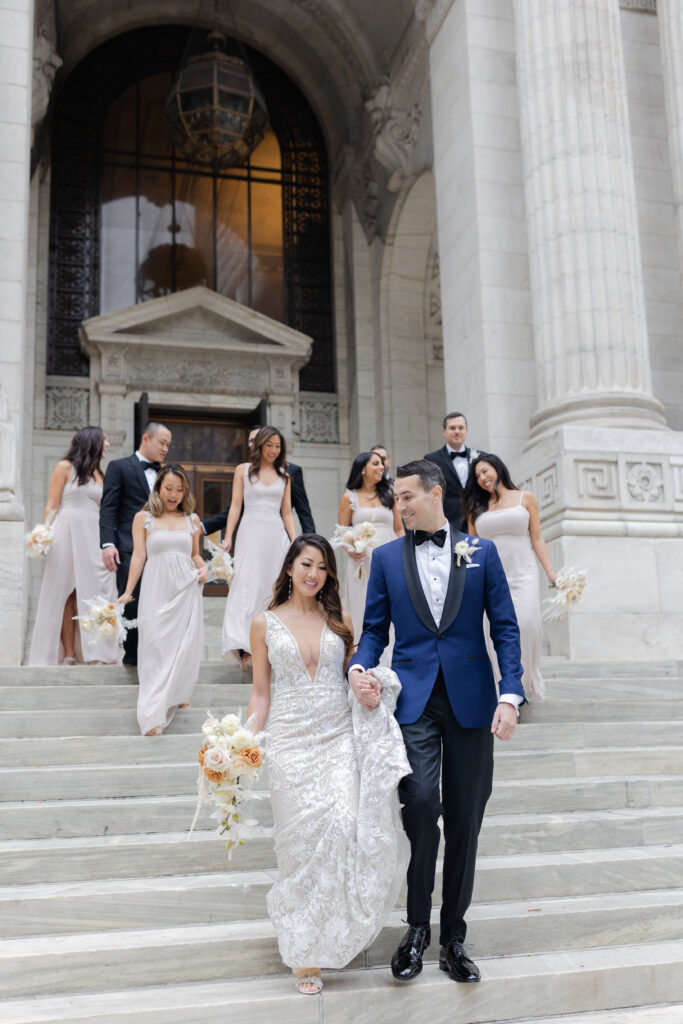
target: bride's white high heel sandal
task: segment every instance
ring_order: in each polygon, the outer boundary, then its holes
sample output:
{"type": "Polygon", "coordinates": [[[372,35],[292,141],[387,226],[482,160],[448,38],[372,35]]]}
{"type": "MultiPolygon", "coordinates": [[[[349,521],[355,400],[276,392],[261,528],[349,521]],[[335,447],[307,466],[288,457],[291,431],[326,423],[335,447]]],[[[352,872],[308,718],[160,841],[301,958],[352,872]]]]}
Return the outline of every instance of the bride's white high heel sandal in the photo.
{"type": "Polygon", "coordinates": [[[323,988],[323,983],[322,978],[318,975],[301,976],[301,977],[295,975],[294,979],[296,988],[299,993],[305,995],[318,995],[323,988]],[[309,988],[305,988],[302,986],[309,986],[309,988]]]}

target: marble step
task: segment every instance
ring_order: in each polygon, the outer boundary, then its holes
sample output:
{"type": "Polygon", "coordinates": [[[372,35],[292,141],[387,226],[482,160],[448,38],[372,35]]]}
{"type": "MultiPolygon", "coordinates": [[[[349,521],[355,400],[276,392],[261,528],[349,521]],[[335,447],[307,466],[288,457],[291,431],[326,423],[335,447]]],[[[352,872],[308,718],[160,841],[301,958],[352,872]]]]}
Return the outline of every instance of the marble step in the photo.
{"type": "MultiPolygon", "coordinates": [[[[110,685],[93,683],[86,686],[81,685],[5,686],[0,689],[3,711],[26,711],[33,713],[38,711],[97,710],[135,710],[138,694],[138,685],[110,685]]],[[[242,705],[246,708],[251,687],[237,687],[231,683],[198,683],[192,694],[192,702],[196,710],[202,712],[214,705],[218,707],[242,705]]]]}
{"type": "MultiPolygon", "coordinates": [[[[0,840],[49,838],[56,837],[68,838],[103,835],[134,834],[141,831],[153,833],[188,829],[193,819],[197,801],[196,795],[172,796],[164,793],[160,796],[148,797],[131,797],[100,799],[48,800],[0,803],[0,840]]],[[[272,826],[272,813],[270,800],[266,791],[254,791],[253,807],[248,813],[262,825],[272,826]]],[[[198,829],[215,829],[215,823],[211,819],[212,808],[206,804],[201,810],[197,824],[198,829]]]]}
{"type": "MultiPolygon", "coordinates": [[[[45,667],[17,666],[0,666],[0,687],[28,686],[45,687],[64,685],[91,686],[95,684],[122,686],[137,685],[137,672],[134,668],[121,666],[110,666],[77,665],[78,666],[49,666],[45,667]]],[[[202,660],[199,675],[199,683],[220,684],[227,683],[241,686],[247,680],[251,686],[251,672],[243,673],[239,665],[216,660],[202,660]]]]}
{"type": "MultiPolygon", "coordinates": [[[[520,723],[565,722],[623,722],[642,721],[645,716],[648,720],[663,721],[668,719],[680,721],[683,717],[683,706],[675,699],[673,685],[668,696],[657,698],[648,696],[646,703],[642,696],[618,694],[619,687],[615,687],[615,693],[605,698],[590,698],[579,693],[568,695],[571,690],[571,686],[563,685],[562,697],[550,695],[547,699],[523,706],[520,717],[520,723]]],[[[676,680],[677,693],[683,684],[683,680],[676,680]]]]}
{"type": "Polygon", "coordinates": [[[591,1011],[566,1015],[547,1017],[535,1017],[517,1021],[516,1024],[683,1024],[683,1003],[674,1004],[670,1003],[665,1005],[622,1008],[617,1010],[591,1011]]]}
{"type": "MultiPolygon", "coordinates": [[[[212,830],[201,829],[188,837],[189,816],[182,821],[183,831],[92,835],[72,838],[18,839],[0,841],[0,877],[8,884],[35,880],[66,881],[82,878],[114,878],[218,871],[226,868],[223,845],[212,830]]],[[[482,825],[479,844],[479,856],[497,856],[656,846],[683,843],[683,806],[603,811],[587,811],[558,814],[487,814],[482,825]]],[[[265,828],[234,853],[232,868],[253,870],[274,867],[275,861],[270,832],[265,828]]]]}
{"type": "MultiPolygon", "coordinates": [[[[515,750],[555,748],[574,749],[589,746],[604,746],[626,748],[633,746],[680,746],[679,731],[672,728],[670,720],[648,720],[644,721],[574,722],[550,722],[522,724],[517,730],[511,744],[515,750]]],[[[0,739],[72,738],[81,737],[89,740],[91,749],[93,736],[99,742],[102,737],[115,736],[135,738],[138,731],[134,709],[82,709],[67,710],[7,711],[0,718],[0,739]]],[[[205,717],[205,710],[195,708],[177,712],[165,735],[199,734],[205,717]]],[[[227,703],[222,707],[213,707],[217,714],[236,711],[238,707],[227,703]]],[[[157,742],[165,737],[140,737],[147,741],[157,742]]]]}
{"type": "MultiPolygon", "coordinates": [[[[25,802],[13,809],[21,820],[19,812],[24,809],[30,812],[36,796],[40,795],[41,814],[45,809],[45,801],[59,801],[68,794],[69,800],[139,797],[146,796],[192,796],[196,793],[198,769],[196,761],[188,764],[166,764],[147,766],[143,769],[136,765],[84,766],[38,768],[0,768],[0,792],[5,802],[25,802]]],[[[511,779],[505,776],[504,768],[499,765],[494,780],[494,791],[488,805],[489,812],[537,812],[585,810],[607,808],[683,805],[683,774],[585,777],[535,779],[531,778],[511,779]]],[[[11,834],[7,804],[0,803],[0,837],[21,838],[26,833],[11,834]]],[[[267,776],[265,770],[255,785],[257,792],[267,788],[267,776]]]]}
{"type": "Polygon", "coordinates": [[[408,985],[395,984],[387,969],[324,971],[325,986],[320,996],[303,998],[295,992],[290,975],[191,984],[170,984],[117,990],[115,1000],[108,991],[0,1001],[1,1024],[133,1024],[203,1024],[212,1019],[238,1021],[242,1024],[342,1024],[394,1024],[398,1021],[424,1022],[427,1010],[430,1024],[489,1024],[514,1021],[524,1024],[622,1024],[679,1024],[683,1019],[678,1003],[683,999],[683,940],[607,949],[578,950],[534,956],[488,957],[479,961],[483,980],[480,985],[456,986],[433,964],[427,965],[419,979],[408,985]],[[600,1012],[603,1007],[626,1007],[602,1018],[600,1012]],[[637,1005],[655,999],[659,1007],[637,1005]],[[552,1015],[571,1013],[569,1018],[552,1015]],[[670,1018],[661,1014],[670,1009],[670,1018]]]}
{"type": "MultiPolygon", "coordinates": [[[[282,969],[274,929],[268,920],[112,931],[37,936],[0,940],[0,990],[5,998],[58,993],[161,984],[171,976],[176,982],[205,981],[252,975],[256,969],[260,975],[279,974],[282,969]]],[[[468,946],[473,957],[517,955],[623,944],[671,941],[679,938],[683,898],[683,889],[642,893],[612,894],[557,900],[541,900],[472,905],[468,914],[468,946]]],[[[386,966],[405,928],[404,911],[394,911],[374,943],[349,966],[386,966]]],[[[427,960],[438,957],[438,910],[433,911],[433,941],[426,955],[427,960]]]]}
{"type": "MultiPolygon", "coordinates": [[[[137,878],[84,880],[73,882],[0,886],[0,915],[3,937],[37,935],[54,931],[57,921],[59,933],[151,927],[261,919],[267,917],[266,896],[276,877],[276,869],[227,871],[230,863],[224,855],[225,870],[219,872],[137,878]]],[[[612,892],[630,892],[638,890],[677,888],[683,876],[683,844],[672,847],[637,848],[613,851],[588,851],[582,854],[517,855],[479,858],[475,880],[474,903],[527,899],[562,898],[612,892]]],[[[442,862],[438,861],[435,893],[440,893],[442,862]]],[[[399,898],[399,906],[405,906],[405,890],[399,898]]]]}

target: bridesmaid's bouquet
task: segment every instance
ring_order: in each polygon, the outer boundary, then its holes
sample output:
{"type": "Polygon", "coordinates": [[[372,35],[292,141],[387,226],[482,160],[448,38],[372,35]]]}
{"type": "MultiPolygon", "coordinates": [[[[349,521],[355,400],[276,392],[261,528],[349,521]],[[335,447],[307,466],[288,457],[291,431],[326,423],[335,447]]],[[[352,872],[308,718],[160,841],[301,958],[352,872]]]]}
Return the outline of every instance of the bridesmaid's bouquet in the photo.
{"type": "Polygon", "coordinates": [[[220,721],[208,712],[208,717],[202,728],[204,742],[198,753],[200,768],[198,779],[198,802],[190,833],[194,829],[202,804],[209,803],[215,807],[212,816],[218,823],[217,833],[226,837],[226,848],[231,859],[234,846],[241,845],[253,834],[254,820],[245,816],[242,804],[251,795],[244,784],[254,782],[258,777],[262,763],[261,742],[264,734],[255,734],[249,727],[242,724],[239,715],[227,714],[220,721]]]}
{"type": "MultiPolygon", "coordinates": [[[[372,522],[366,521],[354,525],[346,526],[336,525],[334,534],[331,541],[333,548],[342,548],[349,553],[365,555],[370,553],[377,544],[377,531],[372,522]]],[[[366,579],[365,562],[361,562],[354,573],[357,579],[366,579]]]]}
{"type": "Polygon", "coordinates": [[[126,619],[123,614],[124,605],[109,601],[100,596],[90,599],[85,599],[83,603],[87,606],[88,610],[87,614],[83,616],[74,616],[74,621],[79,621],[81,632],[87,634],[93,634],[87,638],[90,646],[100,639],[116,637],[121,644],[126,636],[128,630],[137,626],[137,620],[126,619]]]}
{"type": "Polygon", "coordinates": [[[545,621],[556,621],[565,617],[571,607],[581,602],[586,583],[587,570],[577,570],[571,568],[563,568],[558,572],[555,583],[550,586],[558,592],[553,598],[546,599],[543,603],[544,607],[543,617],[545,621]]]}
{"type": "Polygon", "coordinates": [[[54,531],[56,522],[56,518],[53,519],[47,523],[39,523],[29,532],[25,533],[25,544],[28,557],[33,559],[47,556],[54,538],[54,531]]]}
{"type": "Polygon", "coordinates": [[[205,542],[206,547],[211,555],[210,561],[208,563],[208,577],[207,582],[218,582],[227,584],[229,586],[232,581],[234,573],[233,560],[228,552],[224,550],[218,545],[207,539],[205,542]]]}

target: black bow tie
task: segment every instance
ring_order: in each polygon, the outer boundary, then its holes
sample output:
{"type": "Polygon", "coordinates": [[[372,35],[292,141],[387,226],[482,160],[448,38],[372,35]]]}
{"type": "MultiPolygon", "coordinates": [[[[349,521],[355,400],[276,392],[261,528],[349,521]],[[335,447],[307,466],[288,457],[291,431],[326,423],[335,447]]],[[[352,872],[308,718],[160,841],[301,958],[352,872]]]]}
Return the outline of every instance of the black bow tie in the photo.
{"type": "Polygon", "coordinates": [[[144,460],[139,460],[144,472],[145,470],[152,469],[158,473],[161,468],[161,463],[156,461],[152,462],[144,460]]]}
{"type": "Polygon", "coordinates": [[[449,455],[451,460],[453,460],[458,457],[467,458],[467,451],[468,450],[464,449],[460,451],[449,451],[449,455]]]}
{"type": "Polygon", "coordinates": [[[421,530],[416,530],[415,535],[415,544],[419,546],[427,541],[431,541],[439,547],[443,547],[445,544],[447,533],[446,528],[442,528],[432,533],[421,530]]]}

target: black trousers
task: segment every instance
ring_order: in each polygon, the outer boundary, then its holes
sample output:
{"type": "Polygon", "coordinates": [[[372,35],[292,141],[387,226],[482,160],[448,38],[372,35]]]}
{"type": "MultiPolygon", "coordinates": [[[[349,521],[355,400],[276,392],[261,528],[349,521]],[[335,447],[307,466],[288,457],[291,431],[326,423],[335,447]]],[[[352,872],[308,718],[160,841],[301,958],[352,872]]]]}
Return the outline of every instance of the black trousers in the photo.
{"type": "Polygon", "coordinates": [[[492,789],[493,767],[493,737],[489,727],[466,729],[459,724],[451,708],[441,670],[422,715],[415,723],[400,726],[413,774],[404,777],[399,786],[403,823],[411,845],[411,856],[407,877],[408,887],[407,910],[409,925],[429,925],[440,835],[438,819],[442,814],[445,844],[440,939],[442,945],[455,940],[464,941],[466,933],[465,915],[471,901],[479,833],[486,805],[492,789]]]}
{"type": "MultiPolygon", "coordinates": [[[[128,631],[124,644],[124,651],[123,664],[137,665],[138,639],[138,630],[135,628],[128,631]]],[[[127,584],[132,552],[119,552],[120,564],[117,568],[116,575],[118,594],[124,593],[127,584]]],[[[140,582],[139,580],[133,592],[133,600],[126,605],[124,611],[124,617],[130,619],[137,618],[140,589],[140,582]]]]}

